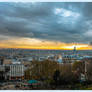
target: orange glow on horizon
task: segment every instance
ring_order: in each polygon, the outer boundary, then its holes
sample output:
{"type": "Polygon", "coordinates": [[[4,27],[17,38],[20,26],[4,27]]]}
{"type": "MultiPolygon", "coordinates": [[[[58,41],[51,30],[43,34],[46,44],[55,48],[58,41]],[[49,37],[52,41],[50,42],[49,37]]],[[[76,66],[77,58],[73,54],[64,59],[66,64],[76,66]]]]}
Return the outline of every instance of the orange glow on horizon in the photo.
{"type": "Polygon", "coordinates": [[[74,43],[67,43],[52,41],[45,41],[37,39],[25,38],[16,38],[16,39],[1,41],[0,44],[0,48],[15,48],[30,49],[48,49],[63,50],[73,50],[74,48],[75,45],[76,47],[76,49],[79,50],[92,50],[92,46],[88,45],[88,44],[74,43]]]}

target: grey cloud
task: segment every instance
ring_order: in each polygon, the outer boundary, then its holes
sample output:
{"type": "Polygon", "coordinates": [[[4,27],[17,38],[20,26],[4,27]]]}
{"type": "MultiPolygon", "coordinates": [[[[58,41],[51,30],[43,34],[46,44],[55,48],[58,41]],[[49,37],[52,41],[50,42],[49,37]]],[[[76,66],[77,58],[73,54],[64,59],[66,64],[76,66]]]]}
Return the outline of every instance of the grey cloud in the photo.
{"type": "Polygon", "coordinates": [[[90,24],[89,26],[87,25],[86,24],[88,20],[92,20],[91,16],[92,14],[92,3],[66,3],[60,2],[62,3],[33,3],[35,4],[29,3],[0,3],[0,34],[5,36],[16,37],[20,37],[34,38],[46,40],[51,40],[65,42],[81,42],[88,43],[90,40],[91,42],[92,37],[89,38],[87,35],[85,36],[86,33],[89,28],[90,24]],[[62,8],[73,12],[78,13],[82,16],[78,19],[75,20],[71,20],[74,18],[64,18],[61,16],[55,15],[54,11],[55,11],[56,8],[62,8]],[[73,25],[71,22],[72,21],[75,23],[73,25]],[[60,21],[61,21],[61,23],[57,22],[60,21]],[[66,19],[66,23],[65,21],[66,19]]]}

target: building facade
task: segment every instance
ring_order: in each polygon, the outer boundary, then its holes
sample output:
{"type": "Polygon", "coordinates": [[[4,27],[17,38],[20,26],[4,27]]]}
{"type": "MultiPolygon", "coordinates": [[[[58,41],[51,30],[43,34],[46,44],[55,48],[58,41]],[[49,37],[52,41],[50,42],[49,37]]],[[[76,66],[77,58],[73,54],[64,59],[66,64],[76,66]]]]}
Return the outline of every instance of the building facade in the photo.
{"type": "Polygon", "coordinates": [[[22,64],[11,64],[7,66],[11,67],[10,68],[10,71],[8,72],[9,80],[23,80],[24,78],[24,65],[22,64]]]}

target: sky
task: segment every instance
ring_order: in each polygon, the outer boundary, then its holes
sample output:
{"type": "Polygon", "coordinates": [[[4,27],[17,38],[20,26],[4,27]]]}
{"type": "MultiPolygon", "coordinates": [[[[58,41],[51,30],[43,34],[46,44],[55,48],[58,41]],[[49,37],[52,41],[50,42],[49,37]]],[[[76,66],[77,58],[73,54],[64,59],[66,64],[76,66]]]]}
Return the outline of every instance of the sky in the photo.
{"type": "Polygon", "coordinates": [[[0,2],[0,48],[17,48],[44,49],[73,49],[75,45],[78,49],[88,49],[88,50],[92,49],[92,8],[92,4],[90,1],[89,3],[85,2],[73,2],[49,2],[28,2],[30,3],[24,2],[25,3],[19,2],[15,2],[17,3],[11,2],[0,2]]]}

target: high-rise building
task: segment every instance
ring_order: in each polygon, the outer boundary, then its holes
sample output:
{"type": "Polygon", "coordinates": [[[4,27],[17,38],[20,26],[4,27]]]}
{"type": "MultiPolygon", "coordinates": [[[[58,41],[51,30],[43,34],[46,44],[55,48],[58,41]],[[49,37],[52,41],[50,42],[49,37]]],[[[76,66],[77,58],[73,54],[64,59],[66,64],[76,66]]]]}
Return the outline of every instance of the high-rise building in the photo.
{"type": "Polygon", "coordinates": [[[76,46],[74,46],[73,53],[76,54],[76,46]]]}

